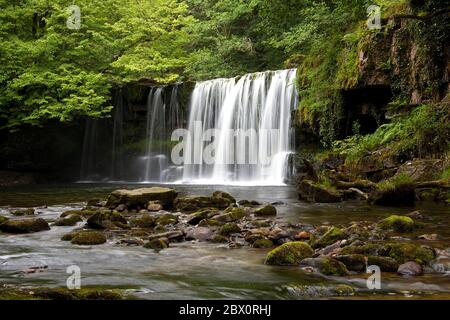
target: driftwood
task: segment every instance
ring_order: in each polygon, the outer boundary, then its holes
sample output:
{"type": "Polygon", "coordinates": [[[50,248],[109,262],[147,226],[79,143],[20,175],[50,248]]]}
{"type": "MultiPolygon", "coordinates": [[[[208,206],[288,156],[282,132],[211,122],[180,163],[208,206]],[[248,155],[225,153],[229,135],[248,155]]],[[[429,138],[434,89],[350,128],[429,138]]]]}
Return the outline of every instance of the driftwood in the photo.
{"type": "Polygon", "coordinates": [[[335,185],[336,185],[337,188],[344,189],[356,188],[359,189],[373,189],[377,186],[376,185],[375,183],[368,180],[357,180],[355,181],[350,182],[342,181],[336,181],[335,185]]]}
{"type": "Polygon", "coordinates": [[[348,190],[353,192],[356,193],[362,197],[367,200],[369,199],[369,195],[366,193],[356,188],[349,188],[348,190]]]}
{"type": "Polygon", "coordinates": [[[434,180],[436,181],[417,182],[414,184],[416,188],[441,188],[450,189],[450,182],[447,180],[434,180]]]}

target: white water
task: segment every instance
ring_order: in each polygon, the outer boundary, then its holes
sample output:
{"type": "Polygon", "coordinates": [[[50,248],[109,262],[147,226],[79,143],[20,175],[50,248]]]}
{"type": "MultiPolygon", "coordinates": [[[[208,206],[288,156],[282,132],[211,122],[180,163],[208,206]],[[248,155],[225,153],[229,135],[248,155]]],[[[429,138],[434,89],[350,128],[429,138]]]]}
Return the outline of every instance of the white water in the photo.
{"type": "Polygon", "coordinates": [[[196,123],[201,122],[204,130],[212,128],[218,129],[218,134],[215,138],[215,159],[214,164],[184,164],[183,183],[204,184],[261,185],[283,185],[287,174],[289,155],[293,150],[290,132],[291,128],[291,113],[297,105],[297,95],[294,82],[296,69],[278,71],[248,74],[238,79],[218,79],[197,83],[192,95],[188,129],[194,138],[186,144],[185,156],[185,163],[192,161],[196,163],[201,162],[205,148],[211,142],[200,142],[200,137],[194,136],[194,127],[196,123]],[[253,129],[257,137],[251,145],[245,135],[253,129]],[[234,130],[236,136],[230,140],[230,130],[234,130]],[[270,134],[276,130],[278,134],[270,134]]]}

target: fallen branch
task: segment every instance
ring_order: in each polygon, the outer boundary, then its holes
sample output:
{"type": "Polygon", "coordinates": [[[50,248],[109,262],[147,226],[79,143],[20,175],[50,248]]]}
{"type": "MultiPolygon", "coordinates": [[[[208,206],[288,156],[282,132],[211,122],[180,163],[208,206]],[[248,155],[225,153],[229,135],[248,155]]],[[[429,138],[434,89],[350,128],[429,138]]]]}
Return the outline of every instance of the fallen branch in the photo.
{"type": "Polygon", "coordinates": [[[418,182],[417,182],[414,184],[416,188],[443,188],[450,189],[450,184],[448,180],[438,180],[434,181],[418,182]]]}
{"type": "Polygon", "coordinates": [[[366,200],[368,200],[369,196],[367,193],[365,193],[362,191],[356,188],[349,188],[348,190],[353,192],[356,193],[362,197],[366,200]]]}

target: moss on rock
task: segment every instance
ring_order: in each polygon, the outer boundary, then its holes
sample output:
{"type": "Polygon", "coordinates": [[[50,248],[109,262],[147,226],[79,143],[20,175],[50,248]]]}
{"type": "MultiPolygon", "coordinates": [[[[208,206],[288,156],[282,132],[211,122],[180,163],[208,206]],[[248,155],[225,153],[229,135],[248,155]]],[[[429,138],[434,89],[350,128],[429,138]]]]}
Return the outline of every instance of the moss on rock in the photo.
{"type": "Polygon", "coordinates": [[[308,244],[304,242],[288,242],[274,249],[268,253],[264,264],[273,265],[280,265],[282,266],[297,265],[304,259],[312,256],[314,252],[312,248],[308,244]]]}
{"type": "Polygon", "coordinates": [[[161,238],[158,238],[151,240],[145,244],[144,243],[144,248],[151,249],[158,251],[165,249],[169,247],[169,242],[167,239],[161,238]]]}
{"type": "Polygon", "coordinates": [[[314,243],[314,247],[320,248],[325,247],[334,243],[339,240],[343,240],[346,236],[343,230],[336,227],[331,227],[327,232],[314,243]]]}
{"type": "Polygon", "coordinates": [[[270,248],[274,245],[272,241],[268,239],[259,239],[255,241],[254,241],[252,245],[253,248],[270,248]]]}
{"type": "Polygon", "coordinates": [[[43,231],[50,230],[48,223],[44,219],[40,218],[27,218],[29,219],[15,220],[8,220],[0,224],[0,230],[7,233],[30,233],[43,231]]]}
{"type": "Polygon", "coordinates": [[[8,218],[0,215],[0,224],[1,224],[9,220],[8,218]]]}
{"type": "Polygon", "coordinates": [[[32,208],[25,208],[27,209],[23,209],[12,211],[11,210],[11,214],[15,216],[31,216],[35,214],[35,210],[32,208]]]}
{"type": "Polygon", "coordinates": [[[306,258],[301,261],[300,265],[304,266],[308,266],[312,267],[316,269],[321,273],[325,275],[340,276],[344,276],[348,274],[348,271],[345,265],[341,262],[335,259],[331,258],[327,256],[322,256],[315,258],[306,258]]]}
{"type": "Polygon", "coordinates": [[[269,204],[267,204],[262,207],[255,210],[254,213],[257,216],[274,216],[277,214],[277,210],[276,209],[273,205],[269,204]]]}
{"type": "Polygon", "coordinates": [[[71,239],[71,244],[84,245],[97,245],[102,244],[106,242],[106,238],[104,234],[100,232],[96,231],[88,231],[84,232],[80,232],[73,235],[75,236],[71,239]]]}
{"type": "Polygon", "coordinates": [[[79,222],[83,221],[81,217],[78,215],[71,215],[65,218],[60,218],[54,222],[54,225],[57,226],[74,226],[79,222]]]}
{"type": "Polygon", "coordinates": [[[237,233],[241,232],[241,228],[235,223],[227,223],[221,227],[218,233],[223,236],[227,236],[234,233],[237,233]]]}
{"type": "Polygon", "coordinates": [[[414,226],[414,221],[410,217],[404,216],[392,215],[387,218],[380,221],[377,225],[379,228],[384,230],[388,229],[392,229],[397,232],[409,232],[413,230],[414,226]]]}

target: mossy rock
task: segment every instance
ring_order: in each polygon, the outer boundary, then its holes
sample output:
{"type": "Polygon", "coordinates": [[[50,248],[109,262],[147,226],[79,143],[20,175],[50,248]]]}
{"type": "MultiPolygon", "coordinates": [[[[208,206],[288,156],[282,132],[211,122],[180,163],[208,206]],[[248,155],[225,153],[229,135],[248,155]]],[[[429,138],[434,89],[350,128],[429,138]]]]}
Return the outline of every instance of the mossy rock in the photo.
{"type": "Polygon", "coordinates": [[[211,199],[214,207],[215,207],[223,209],[228,207],[231,205],[236,203],[236,199],[233,197],[228,193],[221,191],[215,191],[212,196],[211,199]]]}
{"type": "Polygon", "coordinates": [[[145,244],[144,245],[143,247],[148,249],[152,249],[158,251],[165,249],[169,247],[169,241],[166,239],[162,238],[159,238],[151,240],[145,244]]]}
{"type": "Polygon", "coordinates": [[[262,207],[255,210],[254,213],[257,216],[276,216],[277,214],[277,212],[276,208],[272,205],[271,204],[267,204],[262,207]]]}
{"type": "Polygon", "coordinates": [[[43,299],[58,300],[119,300],[123,299],[122,295],[117,291],[113,290],[109,290],[89,288],[83,288],[75,290],[71,290],[64,288],[40,288],[33,290],[35,296],[43,299]]]}
{"type": "Polygon", "coordinates": [[[75,234],[71,241],[72,244],[81,245],[97,245],[105,243],[107,239],[103,233],[96,231],[85,231],[87,232],[82,232],[75,234]]]}
{"type": "Polygon", "coordinates": [[[334,297],[351,296],[355,294],[356,290],[352,287],[348,285],[342,284],[335,285],[328,286],[320,285],[312,285],[314,286],[306,285],[301,285],[291,286],[286,289],[292,295],[299,298],[311,298],[334,297]]]}
{"type": "Polygon", "coordinates": [[[342,255],[353,254],[372,255],[376,256],[380,254],[383,250],[383,248],[382,244],[374,243],[367,243],[367,244],[360,246],[347,246],[343,248],[342,247],[341,253],[342,255]]]}
{"type": "Polygon", "coordinates": [[[245,217],[246,215],[244,209],[236,207],[230,207],[225,210],[224,213],[217,215],[212,218],[212,220],[216,220],[216,221],[225,223],[226,222],[234,222],[239,220],[245,217]]]}
{"type": "Polygon", "coordinates": [[[313,250],[307,243],[303,242],[294,241],[285,243],[269,252],[266,257],[265,264],[272,265],[288,266],[295,265],[299,265],[302,260],[312,256],[314,252],[313,250]]]}
{"type": "Polygon", "coordinates": [[[93,216],[89,217],[87,221],[87,225],[92,228],[97,229],[105,229],[109,228],[116,222],[124,224],[125,224],[129,223],[127,221],[119,212],[115,211],[103,210],[105,211],[100,211],[96,212],[93,216]]]}
{"type": "Polygon", "coordinates": [[[414,228],[414,221],[410,217],[404,216],[392,215],[387,218],[380,221],[377,225],[380,229],[386,230],[388,229],[392,229],[397,232],[409,232],[413,230],[414,228]]]}
{"type": "Polygon", "coordinates": [[[0,224],[1,224],[9,220],[8,218],[0,215],[0,224]]]}
{"type": "Polygon", "coordinates": [[[93,215],[98,211],[96,210],[91,210],[85,209],[87,210],[82,209],[84,210],[69,210],[64,212],[59,216],[62,218],[73,215],[78,215],[82,217],[89,217],[93,215]]]}
{"type": "Polygon", "coordinates": [[[327,256],[322,256],[315,258],[306,258],[301,261],[300,265],[312,267],[316,269],[321,273],[325,275],[334,276],[344,276],[348,274],[348,271],[345,265],[341,262],[335,259],[331,258],[327,256]]]}
{"type": "Polygon", "coordinates": [[[223,236],[227,236],[234,233],[237,233],[241,232],[241,228],[235,223],[227,223],[221,227],[218,233],[223,236]]]}
{"type": "Polygon", "coordinates": [[[54,222],[54,225],[57,226],[74,226],[79,222],[83,221],[81,217],[78,215],[72,215],[65,218],[60,218],[54,222]]]}
{"type": "Polygon", "coordinates": [[[259,239],[255,241],[254,241],[252,245],[253,248],[270,248],[274,246],[274,245],[272,241],[268,239],[259,239]]]}
{"type": "Polygon", "coordinates": [[[29,219],[15,220],[8,220],[0,224],[0,230],[7,233],[14,233],[18,234],[23,233],[31,233],[43,231],[50,230],[50,226],[44,219],[40,218],[27,218],[29,219]]]}
{"type": "Polygon", "coordinates": [[[177,210],[179,210],[185,212],[194,212],[199,210],[205,208],[215,207],[213,203],[213,201],[211,197],[203,196],[188,196],[186,197],[179,197],[175,199],[174,204],[177,210]]]}
{"type": "Polygon", "coordinates": [[[379,267],[382,272],[396,272],[399,266],[399,264],[395,259],[388,257],[372,256],[368,256],[367,259],[367,263],[370,267],[370,265],[375,265],[379,267]]]}
{"type": "Polygon", "coordinates": [[[386,251],[384,255],[392,258],[401,264],[410,261],[414,261],[422,265],[426,264],[435,258],[435,254],[432,249],[423,247],[419,245],[412,243],[388,243],[384,248],[386,251]]]}
{"type": "Polygon", "coordinates": [[[156,219],[155,217],[148,214],[144,214],[144,215],[130,219],[130,225],[134,227],[145,228],[153,228],[156,224],[156,219]]]}
{"type": "Polygon", "coordinates": [[[415,188],[414,184],[405,182],[400,184],[394,185],[388,188],[379,188],[369,195],[369,203],[377,205],[386,206],[409,206],[414,204],[415,200],[415,188]]]}
{"type": "Polygon", "coordinates": [[[358,254],[351,254],[347,255],[341,255],[334,257],[337,260],[343,263],[349,271],[361,272],[365,272],[366,268],[366,258],[364,255],[358,254]]]}
{"type": "Polygon", "coordinates": [[[224,236],[218,234],[214,235],[210,242],[217,243],[228,243],[228,238],[224,236]]]}
{"type": "Polygon", "coordinates": [[[202,221],[203,219],[207,219],[212,217],[217,214],[218,210],[217,208],[205,208],[197,211],[189,215],[187,223],[191,225],[196,225],[202,221]]]}
{"type": "Polygon", "coordinates": [[[172,189],[160,187],[152,187],[150,188],[143,188],[131,190],[116,190],[110,194],[107,201],[106,206],[110,208],[114,208],[120,204],[124,204],[129,208],[137,207],[144,208],[151,201],[160,201],[164,207],[171,207],[174,201],[177,196],[177,192],[172,189]]]}
{"type": "Polygon", "coordinates": [[[175,215],[171,214],[167,213],[169,214],[160,215],[162,216],[157,217],[156,222],[157,224],[165,226],[166,225],[172,224],[172,225],[177,223],[178,221],[178,217],[175,215]]]}
{"type": "Polygon", "coordinates": [[[25,208],[27,209],[23,209],[12,211],[10,213],[15,216],[31,216],[35,214],[35,209],[31,208],[25,208]]]}
{"type": "Polygon", "coordinates": [[[313,247],[318,248],[322,248],[332,244],[339,240],[341,240],[346,238],[346,236],[343,230],[339,228],[335,227],[331,227],[326,233],[315,242],[313,247]]]}

